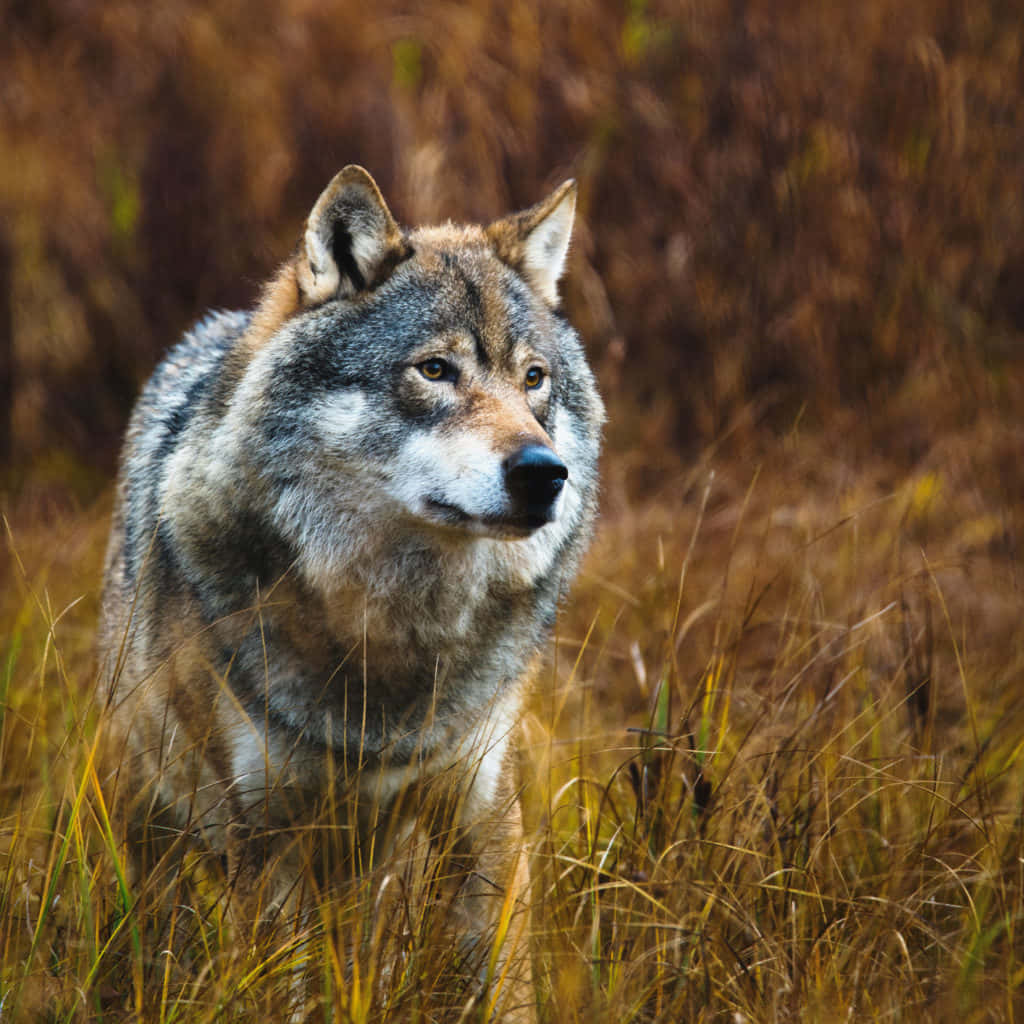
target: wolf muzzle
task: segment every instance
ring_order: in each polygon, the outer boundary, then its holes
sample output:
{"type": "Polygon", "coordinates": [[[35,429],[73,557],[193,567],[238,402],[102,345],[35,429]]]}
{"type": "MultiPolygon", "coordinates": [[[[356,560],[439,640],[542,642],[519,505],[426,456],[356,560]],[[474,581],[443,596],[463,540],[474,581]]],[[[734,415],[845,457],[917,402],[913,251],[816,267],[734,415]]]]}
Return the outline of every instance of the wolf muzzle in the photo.
{"type": "Polygon", "coordinates": [[[532,444],[523,447],[507,458],[504,463],[505,483],[510,495],[530,527],[535,528],[546,524],[554,520],[556,503],[568,476],[568,468],[550,448],[539,444],[532,444]]]}

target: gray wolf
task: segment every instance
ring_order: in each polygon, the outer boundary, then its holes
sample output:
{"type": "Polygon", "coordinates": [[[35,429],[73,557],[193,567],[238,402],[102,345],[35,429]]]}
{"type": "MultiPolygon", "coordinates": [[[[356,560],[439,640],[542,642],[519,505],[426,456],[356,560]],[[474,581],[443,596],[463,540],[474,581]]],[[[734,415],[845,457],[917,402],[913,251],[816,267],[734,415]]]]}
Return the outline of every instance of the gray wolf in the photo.
{"type": "MultiPolygon", "coordinates": [[[[348,824],[350,874],[387,860],[423,866],[410,851],[453,850],[451,916],[464,944],[492,942],[502,907],[525,900],[526,873],[514,763],[515,737],[528,681],[592,532],[603,407],[579,339],[559,309],[558,288],[570,240],[577,191],[570,180],[534,207],[484,226],[399,227],[368,172],[352,165],[339,172],[314,205],[295,253],[265,287],[255,310],[208,315],[164,358],[139,398],[124,444],[105,573],[99,645],[110,711],[108,732],[119,805],[134,822],[158,815],[183,838],[200,838],[223,856],[235,883],[234,900],[256,914],[291,906],[305,867],[294,853],[293,837],[325,811],[348,824]]],[[[520,969],[508,1000],[528,1001],[528,964],[520,969]]],[[[526,956],[506,932],[506,959],[526,956]]],[[[532,1015],[508,1002],[505,1017],[532,1015]]]]}

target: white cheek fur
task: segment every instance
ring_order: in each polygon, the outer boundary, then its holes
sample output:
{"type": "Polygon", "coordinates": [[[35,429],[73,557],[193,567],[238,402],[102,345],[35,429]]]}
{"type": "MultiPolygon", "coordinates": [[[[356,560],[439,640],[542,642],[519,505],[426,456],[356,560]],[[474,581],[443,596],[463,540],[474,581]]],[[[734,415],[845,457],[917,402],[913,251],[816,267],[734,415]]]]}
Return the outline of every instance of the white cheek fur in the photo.
{"type": "Polygon", "coordinates": [[[340,447],[364,430],[366,425],[367,399],[365,394],[357,388],[334,393],[318,402],[309,414],[313,424],[328,448],[340,447]]]}
{"type": "Polygon", "coordinates": [[[433,434],[418,434],[409,438],[402,447],[391,471],[392,494],[415,514],[421,514],[428,500],[440,501],[456,506],[471,516],[484,516],[500,514],[506,501],[501,458],[484,439],[472,434],[464,433],[439,437],[433,434]]]}

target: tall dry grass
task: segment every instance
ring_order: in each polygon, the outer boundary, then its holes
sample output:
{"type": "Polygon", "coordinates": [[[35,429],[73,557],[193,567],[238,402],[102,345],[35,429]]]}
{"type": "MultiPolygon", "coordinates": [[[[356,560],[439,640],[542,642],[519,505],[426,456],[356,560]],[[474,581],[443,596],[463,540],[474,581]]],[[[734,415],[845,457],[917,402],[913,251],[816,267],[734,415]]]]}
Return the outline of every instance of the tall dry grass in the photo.
{"type": "MultiPolygon", "coordinates": [[[[1024,701],[1019,686],[1024,660],[1019,563],[1006,556],[1004,522],[958,479],[936,470],[898,479],[884,458],[853,473],[830,440],[795,435],[746,462],[713,454],[662,479],[660,491],[641,502],[616,493],[537,690],[523,743],[524,797],[532,845],[535,995],[543,1020],[1014,1020],[1021,1010],[1024,701]]],[[[2,887],[2,1003],[7,1020],[274,1020],[294,1006],[296,972],[306,977],[306,999],[326,1020],[485,1020],[487,997],[467,985],[429,912],[413,919],[383,914],[376,888],[354,885],[298,930],[283,928],[240,942],[225,917],[226,879],[217,859],[191,852],[180,869],[130,881],[93,760],[97,716],[89,656],[104,525],[102,507],[76,513],[57,546],[50,527],[21,526],[10,540],[17,582],[4,593],[4,718],[0,732],[2,887]]]]}

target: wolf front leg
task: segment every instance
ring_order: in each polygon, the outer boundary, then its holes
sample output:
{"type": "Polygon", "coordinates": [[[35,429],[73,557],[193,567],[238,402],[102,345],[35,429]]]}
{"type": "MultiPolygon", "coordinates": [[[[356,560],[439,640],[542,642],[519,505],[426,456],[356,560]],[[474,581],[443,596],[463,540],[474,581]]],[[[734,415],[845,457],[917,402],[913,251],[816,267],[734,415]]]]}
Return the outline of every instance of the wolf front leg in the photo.
{"type": "Polygon", "coordinates": [[[279,1019],[291,1024],[307,1021],[316,1010],[318,1001],[311,982],[310,962],[316,951],[317,901],[322,895],[314,879],[315,869],[311,858],[309,836],[289,830],[269,830],[235,822],[225,829],[229,889],[227,908],[229,924],[236,940],[248,955],[264,956],[267,942],[272,943],[276,957],[283,955],[292,964],[284,973],[278,997],[279,1019]]]}
{"type": "Polygon", "coordinates": [[[393,955],[380,958],[390,964],[385,971],[391,975],[396,949],[418,950],[432,977],[446,979],[434,994],[451,1012],[458,1007],[453,1020],[500,1022],[504,1024],[535,1024],[536,1005],[531,956],[531,923],[528,860],[521,833],[507,819],[454,838],[421,831],[409,837],[408,847],[391,863],[378,888],[375,903],[378,927],[391,930],[390,938],[377,944],[393,955]]]}
{"type": "MultiPolygon", "coordinates": [[[[498,842],[483,851],[476,868],[467,879],[461,899],[468,913],[478,919],[474,928],[489,943],[481,998],[489,1008],[485,1018],[510,1024],[533,1024],[536,1020],[536,1000],[532,967],[530,890],[527,851],[521,840],[521,827],[518,831],[520,840],[510,856],[509,847],[498,842]]],[[[516,803],[516,816],[518,820],[519,809],[516,803]]]]}

